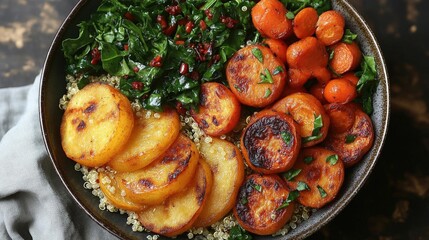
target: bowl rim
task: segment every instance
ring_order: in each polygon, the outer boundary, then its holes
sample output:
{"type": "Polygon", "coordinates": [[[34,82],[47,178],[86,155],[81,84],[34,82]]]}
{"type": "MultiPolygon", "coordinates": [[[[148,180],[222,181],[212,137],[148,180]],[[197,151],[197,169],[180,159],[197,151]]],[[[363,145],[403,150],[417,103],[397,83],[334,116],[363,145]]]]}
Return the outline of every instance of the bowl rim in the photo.
{"type": "MultiPolygon", "coordinates": [[[[342,211],[351,201],[363,186],[372,172],[383,148],[387,134],[388,128],[390,121],[390,90],[389,77],[384,58],[380,47],[375,35],[367,23],[353,6],[346,0],[331,0],[336,2],[351,11],[353,17],[357,19],[362,30],[368,33],[368,37],[374,46],[374,53],[377,54],[381,64],[377,65],[377,72],[380,83],[383,77],[385,88],[385,98],[384,100],[385,110],[382,115],[382,120],[379,139],[377,146],[373,145],[372,148],[374,152],[373,157],[367,167],[368,169],[360,178],[356,186],[351,193],[347,195],[343,195],[335,200],[338,207],[332,209],[327,217],[315,222],[315,224],[307,231],[302,232],[300,236],[291,236],[295,239],[302,239],[311,235],[328,223],[342,211]]],[[[83,204],[75,194],[56,163],[52,150],[52,143],[48,137],[47,131],[50,131],[44,118],[46,111],[44,104],[46,84],[46,71],[52,63],[54,56],[53,52],[61,46],[62,38],[65,33],[70,26],[73,20],[79,13],[81,9],[91,2],[90,0],[79,0],[62,23],[54,37],[46,56],[41,73],[41,80],[39,84],[39,100],[38,104],[39,110],[39,122],[42,133],[44,144],[48,155],[58,176],[75,203],[93,220],[102,227],[115,236],[121,239],[128,238],[121,232],[105,223],[105,219],[95,216],[89,208],[83,204]]],[[[286,239],[290,237],[290,233],[284,236],[278,236],[274,237],[268,236],[257,236],[260,238],[286,239]]]]}

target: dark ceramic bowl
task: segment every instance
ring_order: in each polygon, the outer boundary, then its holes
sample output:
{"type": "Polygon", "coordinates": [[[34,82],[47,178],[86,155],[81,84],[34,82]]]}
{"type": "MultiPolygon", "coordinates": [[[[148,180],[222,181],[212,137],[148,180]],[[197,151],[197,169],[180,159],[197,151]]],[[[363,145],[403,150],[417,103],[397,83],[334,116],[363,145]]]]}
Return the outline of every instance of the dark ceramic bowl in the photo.
{"type": "MultiPolygon", "coordinates": [[[[78,29],[76,25],[81,21],[89,18],[91,12],[95,11],[100,1],[81,0],[75,7],[62,25],[57,34],[48,53],[46,61],[43,68],[40,89],[40,118],[45,144],[50,157],[59,176],[72,197],[91,218],[113,234],[124,239],[146,239],[146,233],[137,233],[132,231],[130,226],[126,225],[126,216],[99,210],[98,206],[99,199],[93,196],[90,191],[83,188],[82,174],[74,170],[74,162],[68,159],[62,150],[59,129],[63,113],[58,106],[59,100],[65,93],[66,86],[65,75],[66,64],[61,49],[61,43],[63,39],[78,36],[78,29]]],[[[366,23],[351,5],[345,0],[332,0],[333,8],[345,16],[347,26],[354,32],[358,34],[358,41],[365,55],[371,55],[375,57],[378,75],[380,82],[374,97],[374,111],[372,118],[375,130],[375,139],[373,147],[360,163],[346,171],[346,176],[342,190],[333,202],[314,213],[311,217],[285,236],[273,237],[276,239],[301,239],[309,236],[337,215],[350,201],[354,197],[370,174],[380,153],[386,134],[389,117],[389,96],[388,77],[381,51],[373,34],[366,23]]],[[[267,239],[272,237],[261,237],[267,239]]]]}

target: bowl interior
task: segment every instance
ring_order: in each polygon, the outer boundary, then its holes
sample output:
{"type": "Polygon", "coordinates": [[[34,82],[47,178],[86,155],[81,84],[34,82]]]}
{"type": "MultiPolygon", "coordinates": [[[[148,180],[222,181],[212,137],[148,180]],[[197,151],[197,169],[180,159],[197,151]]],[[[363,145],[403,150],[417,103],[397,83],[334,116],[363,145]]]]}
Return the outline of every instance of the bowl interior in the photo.
{"type": "MultiPolygon", "coordinates": [[[[50,157],[59,176],[71,195],[87,214],[102,226],[118,237],[125,239],[141,239],[146,237],[146,233],[137,233],[132,231],[130,226],[126,224],[126,215],[101,211],[98,207],[98,198],[92,195],[90,190],[84,190],[83,185],[82,174],[74,170],[74,162],[68,159],[62,150],[59,129],[63,113],[58,106],[59,100],[66,92],[65,69],[66,64],[61,49],[61,43],[63,39],[78,36],[77,24],[81,21],[89,18],[91,12],[95,11],[100,2],[98,1],[81,0],[66,19],[57,34],[48,53],[42,73],[42,78],[40,88],[40,118],[45,144],[50,157]]],[[[374,112],[371,117],[373,122],[376,137],[373,146],[370,151],[358,165],[346,170],[344,185],[336,200],[314,213],[311,217],[285,236],[274,237],[278,239],[301,239],[309,236],[329,221],[340,212],[355,195],[362,186],[369,175],[381,150],[386,134],[389,115],[389,106],[388,77],[381,51],[372,32],[364,21],[354,9],[345,0],[332,0],[333,8],[345,16],[347,27],[358,34],[358,39],[364,55],[374,55],[377,65],[378,78],[380,82],[374,97],[374,112]]],[[[265,236],[259,239],[273,238],[265,236]]]]}

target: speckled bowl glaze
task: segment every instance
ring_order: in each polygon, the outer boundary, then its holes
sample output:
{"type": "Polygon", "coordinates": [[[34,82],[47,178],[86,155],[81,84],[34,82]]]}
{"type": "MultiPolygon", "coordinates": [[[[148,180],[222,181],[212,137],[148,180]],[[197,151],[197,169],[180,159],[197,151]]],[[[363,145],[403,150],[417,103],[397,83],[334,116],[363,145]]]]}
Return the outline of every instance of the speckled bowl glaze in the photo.
{"type": "MultiPolygon", "coordinates": [[[[50,48],[42,73],[39,104],[40,108],[40,121],[46,147],[56,171],[72,197],[92,219],[116,236],[123,239],[146,239],[146,233],[137,233],[132,231],[130,226],[126,225],[126,216],[99,210],[98,205],[98,198],[93,196],[90,191],[83,188],[83,182],[81,173],[74,170],[74,162],[68,159],[62,150],[59,129],[63,113],[58,106],[59,100],[66,90],[65,71],[65,61],[61,48],[62,39],[78,36],[77,24],[81,21],[89,18],[91,12],[95,11],[100,1],[81,0],[75,7],[63,23],[56,36],[50,48]]],[[[374,97],[374,111],[372,119],[375,130],[375,139],[373,147],[360,163],[346,171],[346,177],[341,191],[333,202],[316,212],[312,216],[286,235],[277,237],[263,236],[256,238],[263,239],[302,239],[312,234],[332,219],[345,207],[361,188],[371,172],[379,155],[385,139],[389,117],[389,92],[388,75],[380,48],[373,34],[365,22],[348,2],[343,0],[332,0],[333,8],[345,16],[347,27],[358,34],[358,41],[365,55],[374,55],[377,65],[378,78],[380,82],[374,97]]]]}

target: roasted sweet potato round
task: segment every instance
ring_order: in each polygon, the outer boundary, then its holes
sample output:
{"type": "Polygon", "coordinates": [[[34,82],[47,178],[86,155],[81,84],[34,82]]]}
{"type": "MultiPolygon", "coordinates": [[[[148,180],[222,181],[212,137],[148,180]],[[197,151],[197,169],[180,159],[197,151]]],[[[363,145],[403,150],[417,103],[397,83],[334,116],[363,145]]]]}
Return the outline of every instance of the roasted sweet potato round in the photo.
{"type": "Polygon", "coordinates": [[[202,142],[200,148],[200,152],[210,167],[213,174],[213,188],[208,198],[207,203],[194,225],[194,227],[206,227],[218,221],[228,213],[233,207],[240,187],[244,178],[244,163],[239,149],[232,143],[228,141],[215,138],[214,137],[211,143],[202,142]]]}
{"type": "Polygon", "coordinates": [[[240,146],[245,159],[248,165],[254,170],[258,172],[267,174],[283,172],[291,168],[293,165],[299,153],[301,145],[301,139],[299,133],[298,125],[294,121],[292,117],[283,113],[268,109],[260,112],[253,117],[246,128],[243,131],[240,146]]]}
{"type": "Polygon", "coordinates": [[[275,103],[272,108],[274,110],[291,115],[295,121],[299,124],[301,137],[302,137],[302,145],[305,147],[312,146],[323,141],[327,135],[329,130],[330,120],[323,107],[319,101],[315,97],[310,94],[306,93],[296,93],[288,96],[275,103]]]}
{"type": "Polygon", "coordinates": [[[152,206],[138,213],[138,219],[145,228],[155,233],[170,237],[176,236],[190,229],[205,205],[212,186],[212,174],[209,166],[204,161],[200,161],[193,180],[189,183],[183,191],[171,196],[160,205],[152,206]]]}
{"type": "Polygon", "coordinates": [[[296,163],[291,171],[298,173],[295,177],[287,172],[283,176],[287,179],[286,183],[289,189],[299,191],[299,195],[298,200],[302,205],[313,208],[320,208],[334,199],[341,188],[344,178],[344,167],[341,158],[334,152],[330,150],[318,147],[304,148],[296,163]]]}
{"type": "Polygon", "coordinates": [[[239,192],[236,204],[233,210],[233,213],[239,224],[246,230],[253,233],[261,235],[268,235],[276,232],[285,225],[288,220],[292,217],[295,207],[295,202],[288,202],[289,192],[286,187],[285,183],[278,175],[268,175],[252,174],[247,176],[239,192]]]}
{"type": "Polygon", "coordinates": [[[129,100],[115,88],[106,84],[96,83],[87,85],[72,97],[63,116],[60,131],[63,150],[69,158],[83,165],[90,167],[94,167],[103,165],[107,162],[122,149],[130,136],[134,123],[134,117],[129,100]]]}
{"type": "Polygon", "coordinates": [[[125,190],[126,194],[132,201],[143,204],[152,205],[159,204],[169,196],[180,191],[192,178],[195,172],[199,158],[198,150],[193,142],[187,137],[183,135],[180,135],[173,144],[162,157],[144,168],[133,172],[126,172],[117,174],[120,189],[125,190]]]}
{"type": "Polygon", "coordinates": [[[234,94],[225,86],[222,84],[214,82],[208,82],[201,85],[201,90],[200,105],[198,111],[194,110],[190,111],[192,116],[199,126],[207,135],[214,136],[220,136],[229,132],[236,126],[240,118],[241,105],[234,94]]]}
{"type": "Polygon", "coordinates": [[[115,170],[121,172],[128,172],[140,169],[148,165],[152,162],[160,157],[174,142],[178,136],[181,125],[180,124],[179,117],[176,111],[170,108],[165,108],[163,112],[157,113],[160,117],[156,117],[152,114],[149,118],[146,114],[148,112],[143,110],[135,117],[135,125],[132,134],[122,150],[109,161],[108,165],[115,170]]]}
{"type": "Polygon", "coordinates": [[[270,49],[261,45],[249,45],[237,51],[229,60],[226,67],[226,77],[232,92],[235,94],[240,102],[246,105],[256,107],[264,107],[274,102],[281,94],[285,85],[286,77],[286,70],[284,64],[276,57],[274,55],[270,49]]]}
{"type": "Polygon", "coordinates": [[[126,196],[126,192],[118,187],[117,179],[116,179],[115,175],[108,172],[99,172],[99,186],[105,197],[109,200],[111,204],[120,209],[138,212],[144,210],[146,207],[146,205],[140,204],[133,202],[126,196]]]}
{"type": "MultiPolygon", "coordinates": [[[[348,109],[341,113],[341,114],[328,110],[328,112],[335,124],[340,123],[344,118],[347,125],[343,124],[334,125],[333,129],[337,129],[337,132],[331,130],[323,143],[326,148],[330,149],[338,153],[344,163],[345,167],[350,167],[358,163],[369,150],[372,147],[374,139],[374,131],[371,119],[357,104],[349,103],[339,108],[342,109],[348,109]],[[350,124],[351,117],[350,119],[349,111],[353,112],[352,116],[354,116],[351,127],[350,124]],[[350,126],[346,131],[338,132],[338,129],[344,130],[345,128],[350,126]],[[345,113],[347,117],[343,117],[345,113]]],[[[337,109],[334,104],[329,104],[327,109],[337,109]]]]}

